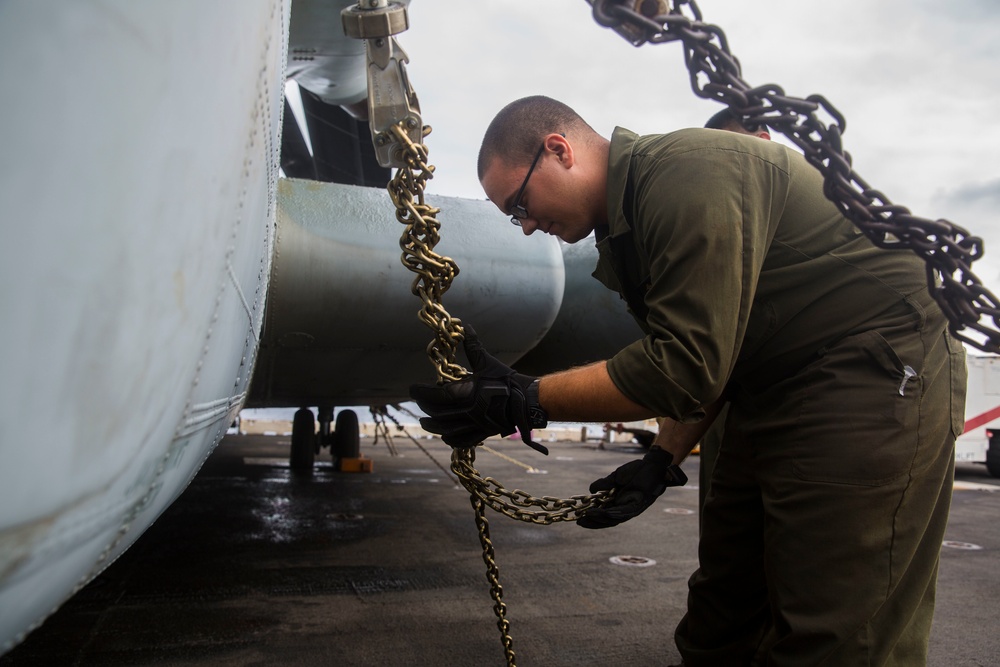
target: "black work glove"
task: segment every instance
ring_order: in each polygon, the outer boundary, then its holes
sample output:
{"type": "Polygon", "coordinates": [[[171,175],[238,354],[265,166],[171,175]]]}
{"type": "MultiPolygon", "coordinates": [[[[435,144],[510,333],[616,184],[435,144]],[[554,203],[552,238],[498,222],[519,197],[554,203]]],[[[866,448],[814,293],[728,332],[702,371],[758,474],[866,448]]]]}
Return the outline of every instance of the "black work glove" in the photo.
{"type": "Polygon", "coordinates": [[[682,486],[687,483],[687,477],[679,467],[672,464],[672,454],[659,448],[651,448],[641,460],[632,461],[621,466],[608,476],[597,480],[590,485],[590,493],[614,490],[614,494],[610,502],[603,507],[590,509],[576,521],[579,526],[592,529],[611,527],[635,517],[647,509],[665,490],[668,486],[682,486]]]}
{"type": "Polygon", "coordinates": [[[410,396],[428,416],[419,420],[425,430],[440,435],[445,443],[458,448],[475,446],[488,437],[496,435],[507,436],[518,430],[524,443],[547,456],[548,449],[530,439],[530,430],[547,426],[547,415],[538,403],[538,382],[536,378],[517,373],[488,353],[483,347],[471,326],[465,325],[464,347],[471,365],[472,375],[443,385],[411,385],[410,396]]]}

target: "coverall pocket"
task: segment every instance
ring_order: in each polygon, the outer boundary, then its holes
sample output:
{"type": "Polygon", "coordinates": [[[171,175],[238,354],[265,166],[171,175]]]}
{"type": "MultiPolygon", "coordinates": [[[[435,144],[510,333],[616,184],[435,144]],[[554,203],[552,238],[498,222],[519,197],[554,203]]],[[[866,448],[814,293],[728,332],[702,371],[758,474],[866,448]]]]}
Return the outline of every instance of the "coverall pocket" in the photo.
{"type": "Polygon", "coordinates": [[[917,432],[922,384],[919,370],[903,362],[891,344],[877,331],[869,331],[847,337],[821,352],[820,357],[806,370],[809,389],[804,397],[800,418],[800,432],[805,436],[797,445],[792,465],[795,475],[802,480],[872,486],[882,485],[907,473],[912,463],[919,440],[917,432]]]}

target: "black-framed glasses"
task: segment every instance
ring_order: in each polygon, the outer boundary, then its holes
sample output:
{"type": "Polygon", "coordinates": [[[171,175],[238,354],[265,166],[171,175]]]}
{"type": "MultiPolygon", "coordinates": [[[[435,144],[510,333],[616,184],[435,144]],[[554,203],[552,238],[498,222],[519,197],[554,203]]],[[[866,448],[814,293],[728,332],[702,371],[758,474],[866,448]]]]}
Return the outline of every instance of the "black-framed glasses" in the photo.
{"type": "Polygon", "coordinates": [[[522,220],[528,218],[528,213],[524,206],[520,204],[520,201],[527,183],[543,152],[545,147],[544,140],[530,166],[525,178],[515,196],[513,204],[511,207],[511,221],[515,226],[522,227],[522,220]]]}

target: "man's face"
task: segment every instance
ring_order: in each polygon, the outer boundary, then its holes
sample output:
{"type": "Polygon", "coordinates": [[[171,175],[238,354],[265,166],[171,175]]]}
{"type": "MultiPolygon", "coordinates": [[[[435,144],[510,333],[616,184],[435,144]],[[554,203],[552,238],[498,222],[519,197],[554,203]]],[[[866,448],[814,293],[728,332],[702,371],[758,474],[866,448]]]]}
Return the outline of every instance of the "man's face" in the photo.
{"type": "Polygon", "coordinates": [[[573,173],[572,160],[567,160],[561,145],[544,147],[529,175],[530,162],[512,166],[496,158],[484,173],[482,185],[489,199],[506,215],[512,215],[514,205],[519,204],[527,215],[518,220],[525,235],[531,235],[536,230],[555,236],[569,243],[574,243],[588,236],[594,230],[594,223],[590,218],[583,199],[575,193],[576,180],[573,173]],[[519,189],[521,193],[520,199],[516,201],[519,189]]]}

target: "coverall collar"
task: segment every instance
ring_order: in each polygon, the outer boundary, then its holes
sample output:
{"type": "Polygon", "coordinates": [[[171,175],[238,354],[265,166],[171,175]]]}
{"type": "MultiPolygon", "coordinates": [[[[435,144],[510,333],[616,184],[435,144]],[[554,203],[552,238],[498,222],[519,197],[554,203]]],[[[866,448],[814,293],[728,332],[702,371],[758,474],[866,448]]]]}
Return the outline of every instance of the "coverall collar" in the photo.
{"type": "Polygon", "coordinates": [[[607,183],[608,231],[607,235],[611,238],[630,232],[631,228],[623,212],[623,205],[631,158],[634,145],[639,137],[636,133],[621,127],[616,127],[613,132],[609,150],[607,183]]]}

